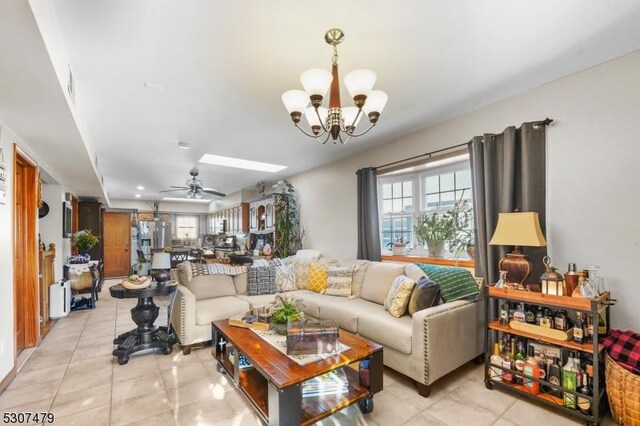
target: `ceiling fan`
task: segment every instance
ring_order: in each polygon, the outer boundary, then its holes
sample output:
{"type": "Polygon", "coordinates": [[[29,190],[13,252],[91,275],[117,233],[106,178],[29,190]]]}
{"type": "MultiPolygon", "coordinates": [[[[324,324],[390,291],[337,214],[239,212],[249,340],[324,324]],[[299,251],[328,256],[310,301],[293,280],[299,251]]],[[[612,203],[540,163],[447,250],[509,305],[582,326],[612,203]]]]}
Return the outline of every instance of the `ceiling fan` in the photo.
{"type": "Polygon", "coordinates": [[[160,191],[158,192],[162,193],[187,190],[186,198],[193,199],[198,199],[202,198],[204,193],[214,195],[225,198],[226,194],[211,188],[206,188],[202,186],[203,184],[202,180],[197,178],[199,172],[196,166],[190,170],[191,179],[189,179],[184,183],[188,186],[169,186],[174,189],[160,191]]]}

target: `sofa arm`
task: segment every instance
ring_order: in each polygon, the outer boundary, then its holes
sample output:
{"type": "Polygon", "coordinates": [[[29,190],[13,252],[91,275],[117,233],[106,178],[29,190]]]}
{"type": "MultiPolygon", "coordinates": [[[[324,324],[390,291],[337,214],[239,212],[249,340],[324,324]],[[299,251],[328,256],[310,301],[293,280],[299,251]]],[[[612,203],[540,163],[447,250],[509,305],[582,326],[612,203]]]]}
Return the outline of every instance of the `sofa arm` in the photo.
{"type": "Polygon", "coordinates": [[[414,378],[425,385],[429,385],[438,379],[479,355],[483,352],[483,329],[484,319],[483,315],[484,307],[482,301],[470,302],[463,299],[429,308],[415,313],[412,319],[412,372],[414,378]]]}
{"type": "Polygon", "coordinates": [[[196,301],[195,296],[192,292],[182,285],[178,285],[175,299],[171,313],[170,320],[172,326],[175,331],[181,345],[190,345],[195,339],[195,335],[196,323],[195,319],[196,311],[196,301]]]}

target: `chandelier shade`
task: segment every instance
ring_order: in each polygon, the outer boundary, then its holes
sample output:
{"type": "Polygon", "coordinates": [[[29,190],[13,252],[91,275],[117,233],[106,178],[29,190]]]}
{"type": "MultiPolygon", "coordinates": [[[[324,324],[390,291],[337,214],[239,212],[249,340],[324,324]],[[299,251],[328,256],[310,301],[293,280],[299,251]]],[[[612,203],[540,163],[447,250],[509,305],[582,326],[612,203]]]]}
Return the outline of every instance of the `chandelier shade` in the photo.
{"type": "Polygon", "coordinates": [[[314,137],[324,145],[331,137],[334,144],[339,141],[344,144],[352,137],[362,136],[375,126],[389,98],[386,93],[378,90],[373,90],[377,77],[373,71],[362,69],[357,69],[347,74],[344,78],[344,84],[353,100],[354,106],[342,107],[340,96],[340,88],[337,45],[343,41],[344,34],[339,28],[329,29],[325,35],[325,41],[333,47],[333,53],[331,71],[323,69],[311,69],[302,73],[300,79],[304,90],[289,90],[282,95],[282,100],[295,125],[307,136],[314,137]],[[360,133],[356,134],[356,128],[359,124],[363,115],[367,116],[370,124],[368,128],[360,133]],[[311,132],[305,130],[299,125],[302,115],[306,115],[311,132]],[[328,92],[329,98],[327,103],[328,109],[323,104],[328,92]]]}

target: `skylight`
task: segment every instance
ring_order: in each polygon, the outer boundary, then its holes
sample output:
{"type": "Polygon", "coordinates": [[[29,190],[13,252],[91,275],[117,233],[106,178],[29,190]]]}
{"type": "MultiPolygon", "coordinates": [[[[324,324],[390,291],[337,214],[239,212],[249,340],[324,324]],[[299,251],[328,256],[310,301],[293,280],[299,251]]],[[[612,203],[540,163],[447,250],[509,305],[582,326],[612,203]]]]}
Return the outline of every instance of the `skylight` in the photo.
{"type": "Polygon", "coordinates": [[[187,202],[204,203],[209,203],[213,200],[204,198],[200,199],[192,199],[176,197],[163,197],[162,200],[165,201],[187,202]]]}
{"type": "Polygon", "coordinates": [[[229,157],[227,157],[209,154],[204,154],[198,162],[221,166],[237,168],[250,170],[274,173],[278,172],[287,168],[287,166],[273,164],[253,161],[229,157]]]}

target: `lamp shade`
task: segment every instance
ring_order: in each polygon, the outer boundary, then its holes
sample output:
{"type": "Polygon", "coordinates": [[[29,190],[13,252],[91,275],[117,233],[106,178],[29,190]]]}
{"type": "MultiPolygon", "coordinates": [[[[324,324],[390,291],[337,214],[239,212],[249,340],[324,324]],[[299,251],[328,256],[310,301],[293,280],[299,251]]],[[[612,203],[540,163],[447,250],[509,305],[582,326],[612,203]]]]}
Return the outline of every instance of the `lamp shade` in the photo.
{"type": "Polygon", "coordinates": [[[359,110],[355,107],[343,107],[342,110],[344,125],[346,127],[357,127],[359,122],[362,117],[362,114],[358,115],[359,110]],[[354,123],[357,115],[358,117],[356,122],[354,123]]]}
{"type": "Polygon", "coordinates": [[[309,102],[309,97],[304,91],[300,90],[289,90],[282,94],[281,98],[287,110],[290,114],[294,112],[303,113],[309,102]]]}
{"type": "Polygon", "coordinates": [[[327,108],[323,107],[318,107],[318,112],[317,114],[314,107],[308,107],[305,112],[305,116],[310,126],[321,126],[321,122],[318,118],[318,114],[322,120],[322,123],[326,123],[327,115],[328,117],[328,112],[327,108]]]}
{"type": "Polygon", "coordinates": [[[300,79],[307,96],[318,95],[324,97],[328,91],[334,76],[329,71],[322,69],[311,69],[301,73],[300,79]]]}
{"type": "Polygon", "coordinates": [[[372,112],[382,113],[388,99],[388,95],[384,92],[379,90],[372,90],[369,94],[363,107],[364,111],[368,114],[372,112]]]}
{"type": "Polygon", "coordinates": [[[152,264],[151,269],[171,269],[170,253],[159,252],[153,254],[152,259],[152,264]]]}
{"type": "Polygon", "coordinates": [[[540,227],[539,216],[537,212],[518,212],[516,213],[499,213],[497,226],[489,245],[521,246],[542,247],[548,245],[540,227]]]}
{"type": "Polygon", "coordinates": [[[347,74],[344,79],[344,83],[352,98],[358,95],[363,95],[368,96],[372,89],[377,78],[376,74],[372,71],[364,69],[358,69],[347,74]]]}

